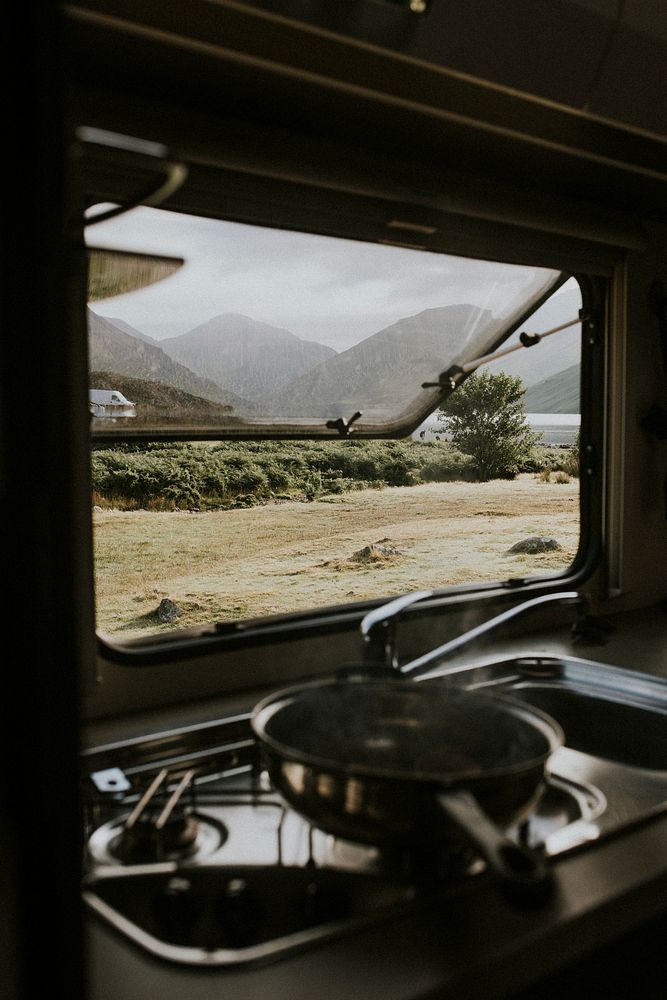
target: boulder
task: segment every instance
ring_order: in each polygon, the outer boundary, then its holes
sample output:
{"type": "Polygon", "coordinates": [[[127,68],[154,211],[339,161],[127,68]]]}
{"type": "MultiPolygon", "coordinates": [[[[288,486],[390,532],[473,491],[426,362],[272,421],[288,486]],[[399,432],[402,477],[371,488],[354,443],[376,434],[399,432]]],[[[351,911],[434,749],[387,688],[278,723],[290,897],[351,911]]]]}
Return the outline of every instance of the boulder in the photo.
{"type": "Polygon", "coordinates": [[[534,554],[562,549],[560,544],[555,538],[540,536],[531,536],[516,543],[506,551],[513,554],[521,553],[534,554]]]}
{"type": "Polygon", "coordinates": [[[160,602],[157,612],[157,616],[160,622],[165,623],[172,623],[178,619],[182,614],[182,611],[178,605],[172,600],[168,598],[163,598],[160,602]]]}
{"type": "Polygon", "coordinates": [[[351,561],[358,562],[373,562],[382,561],[389,557],[398,556],[404,554],[393,546],[381,545],[377,543],[371,543],[354,553],[350,558],[351,561]]]}

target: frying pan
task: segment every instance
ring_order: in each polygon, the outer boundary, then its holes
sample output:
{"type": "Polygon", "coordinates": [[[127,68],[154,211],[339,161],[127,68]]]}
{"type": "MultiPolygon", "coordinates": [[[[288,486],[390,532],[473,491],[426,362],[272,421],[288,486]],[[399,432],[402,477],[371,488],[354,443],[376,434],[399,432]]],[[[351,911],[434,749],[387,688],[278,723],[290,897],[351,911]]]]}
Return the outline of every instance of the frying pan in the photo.
{"type": "Polygon", "coordinates": [[[517,844],[504,831],[529,815],[543,792],[546,760],[565,740],[558,723],[541,711],[495,694],[458,690],[427,680],[416,684],[404,679],[359,676],[315,682],[275,693],[257,704],[250,721],[274,787],[294,809],[324,831],[355,842],[385,847],[445,847],[471,842],[487,863],[488,869],[504,888],[523,898],[541,894],[549,881],[549,871],[540,852],[517,844]]]}

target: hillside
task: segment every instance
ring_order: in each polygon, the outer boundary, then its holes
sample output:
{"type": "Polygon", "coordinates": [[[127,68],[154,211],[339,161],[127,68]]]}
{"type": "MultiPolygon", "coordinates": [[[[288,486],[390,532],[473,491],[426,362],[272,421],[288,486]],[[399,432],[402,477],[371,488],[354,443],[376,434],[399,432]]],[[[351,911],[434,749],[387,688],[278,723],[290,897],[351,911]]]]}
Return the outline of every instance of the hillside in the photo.
{"type": "Polygon", "coordinates": [[[153,381],[176,388],[195,397],[200,397],[231,408],[236,412],[251,413],[255,410],[250,402],[223,388],[210,378],[201,376],[169,356],[158,343],[141,334],[126,323],[122,324],[122,329],[111,320],[99,315],[88,309],[88,333],[91,370],[99,372],[113,372],[137,379],[153,381]]]}
{"type": "Polygon", "coordinates": [[[527,387],[524,398],[524,405],[527,413],[580,413],[580,364],[575,364],[549,378],[527,387]]]}
{"type": "Polygon", "coordinates": [[[182,335],[159,341],[161,348],[171,357],[198,374],[212,379],[227,390],[249,399],[264,402],[264,398],[279,392],[297,377],[335,356],[336,352],[331,348],[315,342],[302,340],[287,330],[269,325],[239,314],[225,313],[214,317],[205,323],[182,335]]]}
{"type": "Polygon", "coordinates": [[[149,335],[133,327],[121,319],[114,317],[104,317],[111,323],[120,330],[132,336],[155,346],[159,346],[159,342],[149,335]]]}
{"type": "MultiPolygon", "coordinates": [[[[502,371],[508,374],[520,376],[528,387],[549,379],[570,366],[579,364],[581,352],[581,336],[579,324],[545,338],[533,347],[523,348],[485,366],[485,370],[494,374],[502,371]]],[[[568,290],[555,295],[545,303],[521,329],[529,333],[541,333],[577,317],[582,304],[579,289],[568,290]]],[[[514,335],[508,343],[514,341],[514,335]]],[[[544,410],[533,412],[550,412],[544,410]]]]}
{"type": "Polygon", "coordinates": [[[422,381],[431,380],[460,355],[463,332],[474,327],[476,335],[486,326],[495,322],[490,312],[465,304],[428,309],[400,320],[293,381],[284,392],[273,397],[269,402],[273,412],[301,416],[327,417],[352,414],[356,410],[381,418],[383,410],[390,409],[395,414],[412,402],[419,393],[422,381]]]}
{"type": "MultiPolygon", "coordinates": [[[[351,415],[358,410],[376,421],[401,412],[418,398],[422,382],[435,380],[441,371],[464,358],[469,359],[476,343],[489,343],[502,322],[489,311],[469,304],[435,307],[402,318],[341,353],[313,341],[303,340],[288,331],[237,313],[222,313],[182,335],[155,341],[123,322],[90,314],[91,367],[98,371],[111,371],[172,386],[196,397],[233,407],[235,414],[326,419],[351,415]]],[[[530,412],[576,412],[578,408],[578,380],[576,371],[561,375],[568,368],[577,368],[580,357],[580,333],[578,325],[485,366],[490,373],[501,371],[520,376],[531,390],[525,401],[530,412]]],[[[581,304],[579,289],[567,287],[546,302],[523,328],[530,332],[543,332],[576,317],[581,304]]]]}
{"type": "Polygon", "coordinates": [[[137,416],[128,420],[127,424],[137,428],[144,424],[182,424],[195,425],[224,423],[228,425],[232,419],[232,406],[219,404],[207,399],[195,396],[174,387],[152,380],[135,378],[115,372],[102,372],[92,371],[89,376],[89,387],[93,389],[107,389],[120,391],[127,399],[136,404],[137,416]]]}

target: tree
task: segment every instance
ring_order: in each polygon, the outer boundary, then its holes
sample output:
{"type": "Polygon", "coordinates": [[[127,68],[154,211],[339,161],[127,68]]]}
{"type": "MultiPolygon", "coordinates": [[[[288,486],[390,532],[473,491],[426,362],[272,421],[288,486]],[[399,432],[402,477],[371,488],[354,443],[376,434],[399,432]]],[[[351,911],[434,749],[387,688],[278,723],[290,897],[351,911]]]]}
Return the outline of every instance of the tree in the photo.
{"type": "Polygon", "coordinates": [[[530,456],[532,449],[539,439],[539,435],[531,431],[525,420],[523,383],[521,377],[501,374],[475,373],[468,377],[443,404],[439,416],[455,447],[475,460],[482,481],[498,478],[513,479],[530,456]]]}

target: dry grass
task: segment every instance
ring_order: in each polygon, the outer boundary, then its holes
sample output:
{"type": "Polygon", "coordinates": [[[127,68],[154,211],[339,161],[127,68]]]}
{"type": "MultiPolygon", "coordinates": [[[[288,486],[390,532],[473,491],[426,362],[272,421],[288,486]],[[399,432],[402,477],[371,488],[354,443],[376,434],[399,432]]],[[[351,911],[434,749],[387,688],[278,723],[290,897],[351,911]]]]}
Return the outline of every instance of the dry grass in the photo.
{"type": "Polygon", "coordinates": [[[484,483],[441,483],[360,491],[307,503],[286,502],[253,508],[202,513],[175,512],[171,513],[103,511],[94,513],[98,629],[119,639],[191,625],[300,610],[375,597],[389,597],[410,590],[563,571],[574,559],[579,541],[578,482],[544,482],[528,474],[515,480],[484,483]],[[506,555],[512,544],[533,534],[555,537],[561,550],[530,555],[506,555]],[[175,625],[161,625],[155,613],[162,597],[172,598],[184,612],[175,625]],[[376,546],[368,558],[354,556],[370,544],[376,546]]]}

